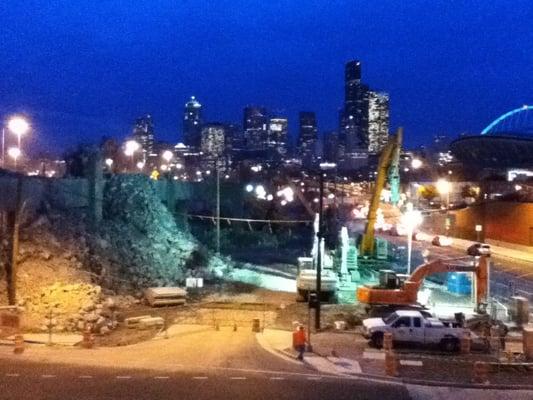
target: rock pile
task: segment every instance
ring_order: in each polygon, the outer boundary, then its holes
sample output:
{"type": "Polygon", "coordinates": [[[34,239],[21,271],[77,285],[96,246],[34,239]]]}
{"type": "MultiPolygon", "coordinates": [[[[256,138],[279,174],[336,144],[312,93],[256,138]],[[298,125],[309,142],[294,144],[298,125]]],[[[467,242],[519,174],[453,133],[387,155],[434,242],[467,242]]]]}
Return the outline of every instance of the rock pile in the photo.
{"type": "Polygon", "coordinates": [[[117,299],[111,297],[103,298],[100,286],[85,283],[69,284],[55,283],[21,299],[20,303],[25,309],[25,324],[31,327],[37,327],[42,331],[48,331],[50,327],[56,332],[83,331],[89,325],[93,332],[105,334],[116,327],[120,308],[128,305],[135,299],[121,297],[117,299]]]}
{"type": "Polygon", "coordinates": [[[141,288],[151,286],[177,286],[183,283],[188,268],[194,268],[198,253],[198,244],[191,235],[178,229],[173,216],[162,203],[151,180],[142,175],[115,175],[107,181],[104,196],[104,220],[99,230],[100,238],[93,241],[96,252],[102,254],[116,265],[120,265],[119,274],[132,280],[135,286],[141,288]]]}

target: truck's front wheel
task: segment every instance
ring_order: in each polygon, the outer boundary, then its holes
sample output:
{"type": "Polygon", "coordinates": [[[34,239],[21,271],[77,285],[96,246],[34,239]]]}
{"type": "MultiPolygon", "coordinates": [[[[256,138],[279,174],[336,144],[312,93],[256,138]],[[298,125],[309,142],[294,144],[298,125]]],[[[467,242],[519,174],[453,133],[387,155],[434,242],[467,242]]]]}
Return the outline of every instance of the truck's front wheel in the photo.
{"type": "Polygon", "coordinates": [[[373,333],[371,337],[371,342],[374,347],[378,349],[381,349],[383,346],[383,333],[379,332],[375,332],[377,333],[373,333]]]}
{"type": "Polygon", "coordinates": [[[443,351],[448,352],[453,352],[457,351],[459,347],[459,343],[457,339],[453,338],[446,338],[441,340],[440,346],[443,351]]]}

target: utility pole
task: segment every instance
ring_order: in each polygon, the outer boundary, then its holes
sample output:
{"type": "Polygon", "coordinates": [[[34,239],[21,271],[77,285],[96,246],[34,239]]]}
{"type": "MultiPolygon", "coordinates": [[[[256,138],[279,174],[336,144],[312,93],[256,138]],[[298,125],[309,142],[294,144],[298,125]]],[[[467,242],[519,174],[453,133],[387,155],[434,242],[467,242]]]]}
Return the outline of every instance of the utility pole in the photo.
{"type": "Polygon", "coordinates": [[[320,331],[320,318],[321,304],[320,300],[321,288],[322,253],[321,253],[323,230],[323,226],[322,228],[323,220],[322,222],[323,217],[322,213],[323,207],[324,183],[323,176],[325,172],[320,169],[319,192],[319,216],[317,238],[318,236],[317,261],[317,275],[316,282],[317,302],[315,310],[315,329],[320,331]]]}
{"type": "Polygon", "coordinates": [[[220,255],[220,177],[219,158],[217,158],[216,163],[216,218],[216,253],[220,255]]]}
{"type": "Polygon", "coordinates": [[[19,250],[19,229],[21,205],[22,179],[19,175],[16,183],[15,206],[14,211],[9,211],[7,216],[8,228],[11,238],[10,252],[6,269],[6,278],[8,301],[8,305],[16,305],[16,286],[17,266],[17,262],[19,250]]]}

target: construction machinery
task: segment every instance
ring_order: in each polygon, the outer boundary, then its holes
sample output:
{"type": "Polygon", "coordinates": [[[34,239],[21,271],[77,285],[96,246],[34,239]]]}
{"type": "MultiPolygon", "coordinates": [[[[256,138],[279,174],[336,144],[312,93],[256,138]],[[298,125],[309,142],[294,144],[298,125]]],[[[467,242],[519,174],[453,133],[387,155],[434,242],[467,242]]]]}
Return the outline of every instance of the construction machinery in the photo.
{"type": "Polygon", "coordinates": [[[483,306],[487,304],[488,278],[488,261],[486,256],[482,256],[472,264],[459,264],[461,259],[449,260],[437,259],[421,265],[410,276],[400,275],[388,270],[380,271],[380,283],[376,286],[360,286],[357,290],[357,298],[359,302],[372,306],[417,306],[417,299],[418,291],[424,280],[428,275],[445,272],[473,272],[475,278],[473,282],[474,286],[476,303],[478,310],[482,310],[483,306]]]}
{"type": "Polygon", "coordinates": [[[375,183],[369,208],[367,218],[367,223],[360,244],[360,255],[364,257],[373,257],[375,245],[375,227],[381,194],[386,182],[387,175],[390,175],[391,186],[391,194],[395,194],[390,198],[394,201],[397,197],[399,183],[398,172],[399,154],[401,149],[403,133],[403,128],[398,128],[396,135],[392,136],[380,155],[375,183]]]}

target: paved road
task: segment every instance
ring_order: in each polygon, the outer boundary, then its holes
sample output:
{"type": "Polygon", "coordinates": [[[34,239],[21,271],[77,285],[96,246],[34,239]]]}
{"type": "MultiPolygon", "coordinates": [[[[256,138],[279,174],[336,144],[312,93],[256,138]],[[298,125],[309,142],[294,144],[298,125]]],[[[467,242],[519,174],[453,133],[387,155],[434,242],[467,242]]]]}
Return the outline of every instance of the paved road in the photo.
{"type": "MultiPolygon", "coordinates": [[[[495,256],[491,257],[492,266],[491,283],[491,292],[497,296],[506,297],[517,295],[528,297],[533,300],[533,272],[531,262],[515,259],[495,256]]],[[[413,268],[423,262],[422,251],[428,250],[431,258],[436,258],[440,257],[445,258],[462,257],[466,257],[466,251],[452,247],[444,247],[434,246],[430,243],[426,242],[415,241],[413,244],[413,268]]],[[[383,235],[381,236],[395,245],[407,246],[407,238],[383,235]]]]}
{"type": "Polygon", "coordinates": [[[11,361],[0,365],[0,398],[5,400],[18,399],[50,400],[55,399],[92,399],[179,399],[233,399],[237,400],[266,399],[339,399],[393,399],[397,400],[410,399],[408,392],[403,385],[321,376],[314,373],[293,373],[273,371],[254,371],[229,368],[209,368],[203,371],[193,368],[192,372],[185,367],[183,371],[168,373],[158,371],[85,367],[54,364],[11,361]]]}

